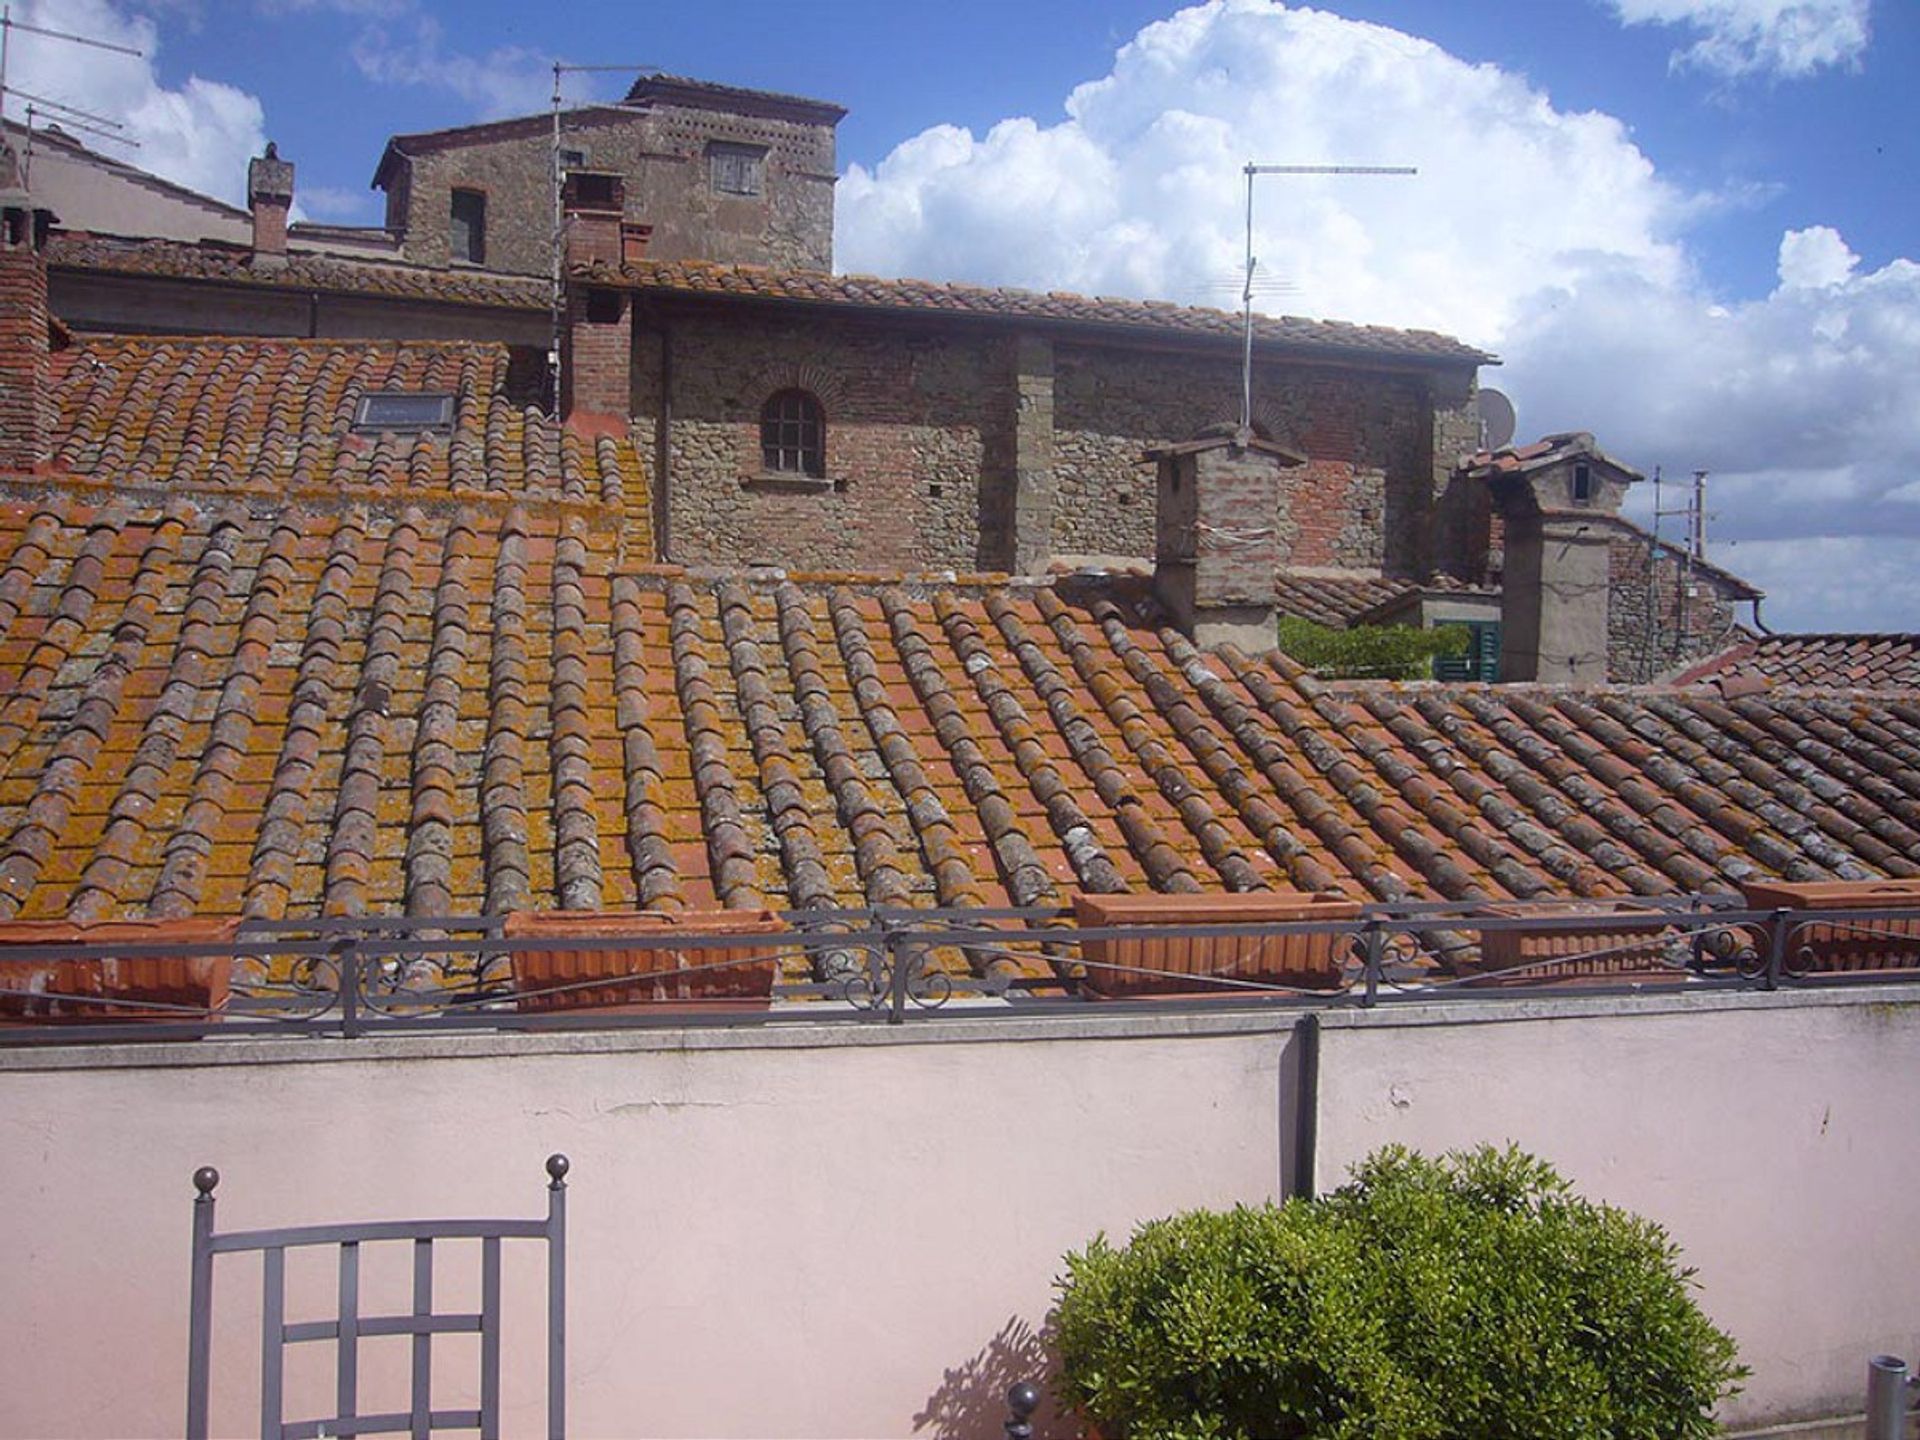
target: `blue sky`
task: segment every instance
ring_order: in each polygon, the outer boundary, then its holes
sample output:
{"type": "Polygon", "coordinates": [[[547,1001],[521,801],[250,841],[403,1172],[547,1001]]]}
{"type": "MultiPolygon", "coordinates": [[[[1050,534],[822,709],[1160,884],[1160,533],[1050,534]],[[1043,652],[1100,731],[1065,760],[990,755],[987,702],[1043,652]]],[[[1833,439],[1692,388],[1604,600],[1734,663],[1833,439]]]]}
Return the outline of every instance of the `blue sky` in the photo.
{"type": "MultiPolygon", "coordinates": [[[[849,0],[539,7],[472,0],[26,0],[15,15],[142,45],[146,62],[86,60],[16,36],[15,82],[127,119],[145,143],[127,159],[234,198],[249,151],[270,135],[299,167],[299,204],[311,217],[365,224],[379,217],[368,183],[385,137],[543,107],[553,60],[637,65],[842,102],[837,260],[845,269],[1233,304],[1242,161],[1418,163],[1414,181],[1262,181],[1259,235],[1265,309],[1446,330],[1499,351],[1509,363],[1486,376],[1517,399],[1522,436],[1581,427],[1640,469],[1713,470],[1713,556],[1770,589],[1766,618],[1779,628],[1920,628],[1920,320],[1920,99],[1920,8],[1906,0],[1355,0],[1313,9],[1268,0],[1219,0],[1189,8],[1137,0],[974,0],[966,5],[849,0]]],[[[573,78],[574,97],[617,95],[623,77],[573,78]]]]}

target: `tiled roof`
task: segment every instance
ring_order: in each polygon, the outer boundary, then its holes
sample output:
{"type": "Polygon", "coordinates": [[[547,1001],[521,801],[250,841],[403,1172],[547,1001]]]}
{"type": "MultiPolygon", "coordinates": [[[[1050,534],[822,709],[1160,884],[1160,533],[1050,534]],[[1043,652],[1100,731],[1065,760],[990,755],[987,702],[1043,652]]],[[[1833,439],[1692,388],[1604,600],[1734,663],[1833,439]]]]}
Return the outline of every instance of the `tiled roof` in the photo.
{"type": "Polygon", "coordinates": [[[1920,697],[1722,699],[1712,694],[1420,687],[1337,694],[1280,657],[1211,656],[1102,602],[1073,607],[1049,589],[698,577],[623,563],[614,526],[565,510],[476,503],[259,503],[82,495],[45,484],[0,506],[0,915],[458,913],[528,907],[967,905],[1059,902],[1071,889],[1193,891],[1297,887],[1386,900],[1724,891],[1748,874],[1806,879],[1920,873],[1920,697]]]}
{"type": "Polygon", "coordinates": [[[1636,480],[1645,478],[1639,472],[1599,450],[1590,432],[1562,432],[1522,446],[1504,446],[1492,451],[1481,451],[1461,459],[1457,469],[1476,478],[1523,474],[1576,453],[1586,454],[1611,466],[1636,480]]]}
{"type": "Polygon", "coordinates": [[[1399,598],[1419,588],[1415,582],[1405,579],[1371,576],[1314,577],[1282,572],[1276,579],[1278,613],[1334,628],[1346,628],[1353,620],[1387,602],[1399,598]]]}
{"type": "MultiPolygon", "coordinates": [[[[599,263],[574,268],[573,275],[590,283],[676,294],[1070,324],[1238,341],[1241,333],[1241,316],[1221,310],[1161,302],[989,287],[686,260],[637,260],[616,268],[599,263]]],[[[1255,336],[1261,344],[1292,350],[1395,358],[1417,363],[1496,364],[1497,358],[1439,333],[1289,317],[1256,317],[1255,336]]]]}
{"type": "Polygon", "coordinates": [[[628,435],[583,436],[566,431],[530,403],[532,385],[516,373],[508,347],[494,343],[171,339],[90,339],[70,345],[53,356],[53,387],[59,415],[52,469],[123,490],[152,486],[174,493],[207,491],[272,499],[406,496],[420,502],[484,497],[610,507],[643,524],[647,490],[638,457],[628,435]],[[380,391],[441,392],[455,397],[449,431],[355,433],[358,400],[380,391]]]}
{"type": "Polygon", "coordinates": [[[1498,589],[1477,586],[1440,572],[1421,580],[1378,576],[1312,576],[1283,570],[1276,576],[1277,606],[1280,615],[1293,616],[1336,629],[1364,623],[1378,623],[1376,617],[1410,595],[1438,593],[1498,597],[1498,589]]]}
{"type": "Polygon", "coordinates": [[[126,241],[82,234],[56,233],[49,237],[46,253],[52,270],[85,271],[384,297],[483,307],[546,310],[550,299],[546,280],[457,269],[441,269],[290,251],[281,264],[259,265],[247,248],[210,243],[193,244],[161,240],[126,241]]]}
{"type": "Polygon", "coordinates": [[[1769,685],[1878,690],[1920,688],[1920,634],[1779,634],[1747,639],[1704,662],[1693,665],[1677,679],[1680,684],[1758,682],[1769,685]]]}

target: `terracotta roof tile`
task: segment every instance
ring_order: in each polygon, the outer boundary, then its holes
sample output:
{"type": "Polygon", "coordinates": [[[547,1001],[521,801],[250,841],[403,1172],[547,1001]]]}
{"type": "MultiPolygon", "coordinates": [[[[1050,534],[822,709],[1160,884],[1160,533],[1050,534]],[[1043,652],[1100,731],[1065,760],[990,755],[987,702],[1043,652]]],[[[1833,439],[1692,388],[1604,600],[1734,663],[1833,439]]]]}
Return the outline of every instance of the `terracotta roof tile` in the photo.
{"type": "Polygon", "coordinates": [[[1311,576],[1282,571],[1276,578],[1277,608],[1282,616],[1292,616],[1331,628],[1344,628],[1369,612],[1422,588],[1412,580],[1375,576],[1311,576]]]}
{"type": "MultiPolygon", "coordinates": [[[[620,561],[611,516],[473,502],[432,507],[190,504],[125,495],[96,510],[87,491],[46,483],[33,497],[0,497],[0,909],[10,914],[453,914],[525,908],[1056,904],[1071,890],[1309,890],[1388,900],[1645,895],[1732,889],[1740,879],[1920,875],[1920,700],[1786,693],[1727,701],[1711,691],[1382,686],[1352,695],[1316,682],[1283,656],[1212,655],[1108,602],[1079,603],[1044,587],[885,587],[659,573],[620,561]]],[[[954,955],[937,963],[1020,969],[1021,957],[954,955]]]]}
{"type": "Polygon", "coordinates": [[[58,231],[49,237],[46,253],[51,270],[108,273],[293,290],[365,295],[468,306],[545,311],[550,302],[548,281],[540,278],[467,270],[439,269],[294,250],[273,264],[257,264],[249,248],[214,242],[190,243],[157,239],[129,240],[58,231]]]}
{"type": "MultiPolygon", "coordinates": [[[[1016,319],[1238,342],[1243,320],[1234,312],[1128,299],[899,279],[688,260],[637,260],[616,268],[600,263],[574,269],[575,278],[594,284],[626,287],[664,295],[723,296],[769,302],[1016,319]]],[[[1497,363],[1495,357],[1439,333],[1290,317],[1256,317],[1255,338],[1260,345],[1304,353],[1358,354],[1430,364],[1473,365],[1497,363]]]]}
{"type": "Polygon", "coordinates": [[[1829,634],[1807,633],[1749,637],[1708,659],[1691,665],[1674,682],[1682,685],[1707,684],[1721,688],[1776,685],[1826,689],[1909,690],[1920,688],[1920,634],[1829,634]]]}

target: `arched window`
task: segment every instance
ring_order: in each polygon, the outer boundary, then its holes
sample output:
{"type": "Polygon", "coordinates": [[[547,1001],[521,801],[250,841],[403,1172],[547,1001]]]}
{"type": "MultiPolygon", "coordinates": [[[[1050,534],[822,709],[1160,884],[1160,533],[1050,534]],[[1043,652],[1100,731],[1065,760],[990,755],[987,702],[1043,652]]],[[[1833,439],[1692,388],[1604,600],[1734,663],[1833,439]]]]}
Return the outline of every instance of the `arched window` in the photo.
{"type": "Polygon", "coordinates": [[[814,396],[803,390],[792,388],[777,392],[769,398],[761,412],[761,438],[764,468],[770,472],[821,478],[825,477],[824,420],[821,406],[814,396]]]}

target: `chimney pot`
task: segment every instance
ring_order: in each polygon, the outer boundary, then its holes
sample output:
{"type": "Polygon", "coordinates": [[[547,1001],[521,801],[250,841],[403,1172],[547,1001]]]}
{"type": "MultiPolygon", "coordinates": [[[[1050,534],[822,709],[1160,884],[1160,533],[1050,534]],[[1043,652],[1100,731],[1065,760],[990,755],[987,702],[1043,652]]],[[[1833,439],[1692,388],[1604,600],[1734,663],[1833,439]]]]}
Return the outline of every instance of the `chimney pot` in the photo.
{"type": "Polygon", "coordinates": [[[276,144],[269,141],[263,155],[250,160],[248,170],[248,200],[253,222],[253,249],[256,257],[282,257],[286,254],[288,216],[294,192],[295,165],[279,158],[276,144]]]}
{"type": "Polygon", "coordinates": [[[1155,594],[1172,612],[1178,625],[1205,649],[1230,642],[1252,653],[1265,653],[1275,645],[1276,577],[1282,554],[1276,524],[1286,468],[1304,463],[1304,458],[1235,425],[1215,425],[1204,430],[1195,439],[1147,452],[1157,468],[1155,594]]]}

